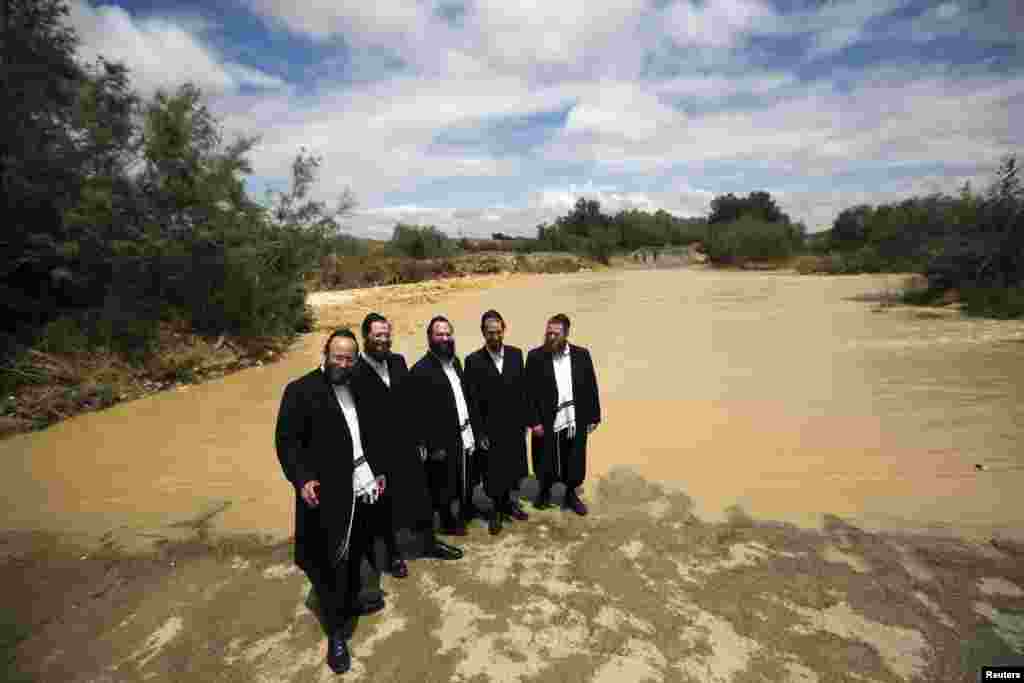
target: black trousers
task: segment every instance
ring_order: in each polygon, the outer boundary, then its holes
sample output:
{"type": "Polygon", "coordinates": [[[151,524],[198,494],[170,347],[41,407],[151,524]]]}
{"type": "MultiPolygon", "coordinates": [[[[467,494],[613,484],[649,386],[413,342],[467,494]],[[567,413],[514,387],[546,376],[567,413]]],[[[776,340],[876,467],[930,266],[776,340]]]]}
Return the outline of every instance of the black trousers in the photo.
{"type": "MultiPolygon", "coordinates": [[[[393,506],[398,503],[388,493],[373,505],[374,529],[374,537],[383,539],[388,555],[388,561],[392,562],[401,557],[397,539],[397,532],[395,528],[393,506]]],[[[372,542],[370,551],[372,555],[372,542]]]]}
{"type": "Polygon", "coordinates": [[[449,453],[447,458],[454,458],[454,466],[450,469],[446,463],[432,463],[426,464],[433,508],[438,513],[442,527],[453,527],[457,521],[452,506],[458,500],[460,514],[467,509],[467,505],[472,502],[472,492],[475,485],[473,481],[474,472],[470,461],[472,456],[467,456],[463,465],[463,453],[460,447],[455,453],[449,453]],[[455,481],[450,482],[453,470],[455,481]],[[462,486],[465,480],[466,486],[462,486]]]}
{"type": "Polygon", "coordinates": [[[335,566],[331,566],[326,560],[317,566],[305,568],[306,573],[316,591],[325,625],[332,633],[343,629],[348,619],[355,613],[362,584],[361,579],[361,566],[364,558],[371,560],[375,527],[375,514],[374,506],[357,501],[354,508],[348,551],[345,557],[335,566]]]}
{"type": "MultiPolygon", "coordinates": [[[[544,439],[553,438],[557,440],[554,456],[558,461],[555,465],[554,472],[546,473],[539,483],[541,491],[549,491],[552,485],[557,482],[564,483],[567,488],[567,496],[575,494],[575,489],[583,483],[583,467],[571,467],[569,463],[583,456],[575,452],[580,446],[580,439],[570,438],[568,429],[564,429],[556,434],[545,435],[544,439]],[[573,476],[572,472],[579,472],[573,476]]],[[[584,425],[577,428],[585,429],[584,425]]]]}

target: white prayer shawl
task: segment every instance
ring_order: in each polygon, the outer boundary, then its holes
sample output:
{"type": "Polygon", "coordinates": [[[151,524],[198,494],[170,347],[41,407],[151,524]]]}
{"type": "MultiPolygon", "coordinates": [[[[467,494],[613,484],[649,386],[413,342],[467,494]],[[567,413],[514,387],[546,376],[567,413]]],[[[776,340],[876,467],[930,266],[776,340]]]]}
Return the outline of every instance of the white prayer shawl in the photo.
{"type": "Polygon", "coordinates": [[[504,346],[502,346],[497,353],[492,352],[488,347],[487,351],[495,365],[500,376],[503,371],[504,350],[504,346]]]}
{"type": "Polygon", "coordinates": [[[452,389],[455,399],[458,415],[459,426],[462,440],[464,453],[468,454],[474,450],[475,444],[475,439],[469,419],[468,407],[462,390],[462,386],[452,361],[446,361],[442,360],[441,363],[452,389]]]}
{"type": "Polygon", "coordinates": [[[376,480],[363,452],[356,408],[351,392],[346,385],[334,386],[336,396],[343,413],[352,438],[354,467],[353,476],[353,490],[356,496],[371,495],[376,485],[376,480]]]}
{"type": "Polygon", "coordinates": [[[558,394],[558,402],[553,429],[555,433],[568,429],[568,434],[571,439],[575,436],[576,428],[576,416],[572,384],[572,377],[570,351],[569,345],[567,343],[563,352],[553,354],[552,359],[558,394]]]}
{"type": "Polygon", "coordinates": [[[388,366],[386,362],[379,362],[367,354],[361,354],[363,358],[377,373],[386,386],[390,387],[390,375],[388,366]]]}

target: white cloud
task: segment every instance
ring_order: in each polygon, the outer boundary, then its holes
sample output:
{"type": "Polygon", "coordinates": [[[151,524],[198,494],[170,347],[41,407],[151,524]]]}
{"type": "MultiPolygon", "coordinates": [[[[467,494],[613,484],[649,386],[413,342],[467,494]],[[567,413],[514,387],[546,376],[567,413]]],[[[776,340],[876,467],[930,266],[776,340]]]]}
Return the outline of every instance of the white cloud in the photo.
{"type": "Polygon", "coordinates": [[[742,37],[751,32],[762,22],[773,19],[775,13],[771,6],[759,0],[710,0],[699,4],[689,0],[678,0],[665,11],[668,33],[682,46],[734,47],[742,37]]]}
{"type": "Polygon", "coordinates": [[[246,0],[252,10],[272,23],[282,24],[293,32],[305,34],[321,40],[340,34],[363,37],[369,42],[380,42],[415,31],[417,25],[422,23],[428,18],[423,5],[413,0],[375,0],[371,3],[358,0],[312,0],[308,2],[296,2],[292,0],[246,0]]]}
{"type": "Polygon", "coordinates": [[[633,33],[646,8],[645,0],[608,0],[597,5],[581,0],[524,0],[517,2],[502,0],[480,0],[469,5],[463,22],[470,41],[485,55],[500,64],[516,66],[551,64],[564,65],[578,72],[585,55],[608,56],[610,51],[617,51],[623,46],[635,45],[633,33]]]}
{"type": "MultiPolygon", "coordinates": [[[[1024,137],[1009,124],[1023,115],[1024,78],[901,66],[867,72],[835,69],[830,80],[802,83],[793,71],[767,71],[739,49],[750,35],[813,36],[812,57],[835,52],[877,30],[874,19],[892,10],[897,1],[826,3],[818,9],[783,15],[761,0],[677,0],[659,12],[640,0],[613,0],[596,9],[582,0],[512,3],[487,0],[472,3],[454,28],[433,14],[432,3],[389,0],[377,3],[247,0],[269,23],[326,42],[342,35],[359,59],[378,59],[355,86],[329,67],[299,96],[273,76],[221,57],[202,38],[216,28],[188,18],[139,19],[114,6],[97,7],[75,0],[72,18],[83,39],[83,54],[125,59],[143,91],[192,79],[217,96],[214,106],[229,130],[264,136],[252,158],[258,179],[280,178],[301,145],[324,157],[317,194],[327,199],[351,186],[364,209],[352,219],[353,230],[386,238],[397,220],[433,224],[457,234],[533,234],[536,225],[564,214],[581,194],[598,199],[607,212],[633,207],[689,215],[706,214],[711,198],[740,182],[781,194],[784,210],[814,227],[824,227],[844,205],[917,191],[911,179],[870,189],[847,190],[831,180],[844,172],[886,171],[895,163],[932,168],[993,161],[1021,147],[1024,137]],[[486,139],[496,120],[565,109],[569,111],[564,127],[522,155],[486,139]],[[522,199],[522,206],[456,206],[444,193],[489,179],[522,199]],[[641,79],[645,54],[667,37],[686,47],[677,76],[659,81],[641,79]],[[462,145],[435,143],[439,132],[485,130],[462,145]],[[716,165],[737,167],[743,178],[700,177],[699,169],[716,165]],[[392,53],[409,62],[405,71],[379,80],[392,53]],[[666,191],[636,191],[649,178],[666,191]],[[678,101],[698,104],[688,115],[672,106],[678,101]],[[260,93],[237,93],[242,85],[266,89],[260,93]],[[758,104],[723,106],[749,99],[758,104]],[[842,80],[850,91],[832,88],[842,80]]],[[[920,28],[950,36],[978,17],[958,2],[947,2],[917,19],[920,28]]],[[[962,178],[929,171],[931,184],[953,190],[962,178]]]]}
{"type": "MultiPolygon", "coordinates": [[[[268,98],[240,103],[233,119],[269,136],[253,158],[259,175],[278,175],[301,144],[325,155],[320,191],[328,197],[351,185],[364,205],[385,207],[368,211],[354,225],[388,231],[397,219],[457,227],[472,235],[499,230],[531,235],[535,224],[563,215],[581,195],[597,197],[609,212],[631,206],[697,215],[706,213],[711,198],[725,189],[685,168],[727,163],[747,170],[740,180],[752,189],[787,190],[786,212],[814,227],[829,222],[835,211],[862,199],[831,180],[839,173],[886,174],[897,164],[915,167],[992,163],[1024,142],[1011,123],[1024,93],[1024,78],[955,77],[938,69],[907,75],[892,69],[861,74],[847,93],[820,86],[752,109],[717,112],[683,118],[659,103],[656,85],[570,83],[538,93],[517,79],[440,79],[423,82],[391,82],[303,101],[268,98]],[[431,146],[437,129],[491,115],[515,115],[543,110],[566,101],[576,101],[564,129],[530,156],[494,156],[475,148],[440,152],[431,146]],[[387,207],[390,193],[420,196],[441,180],[490,177],[528,197],[525,208],[494,208],[462,215],[418,206],[387,207]],[[593,183],[531,189],[546,167],[583,164],[593,183]],[[662,186],[675,188],[663,194],[622,190],[619,182],[602,178],[658,178],[662,186]],[[793,195],[792,186],[801,182],[808,190],[793,195]],[[484,220],[485,213],[501,220],[484,220]]],[[[879,187],[874,195],[889,197],[891,191],[914,188],[903,182],[879,187]]],[[[963,180],[952,175],[946,189],[953,190],[963,180]]]]}
{"type": "Polygon", "coordinates": [[[70,5],[70,22],[82,40],[78,55],[89,62],[101,56],[113,61],[123,61],[130,67],[133,85],[144,94],[150,94],[158,88],[170,89],[190,80],[205,91],[214,94],[234,91],[243,85],[271,89],[281,88],[284,84],[280,79],[247,66],[224,61],[198,38],[197,34],[208,26],[194,20],[183,19],[180,24],[164,19],[135,20],[126,10],[110,5],[94,6],[82,0],[74,0],[70,5]]]}
{"type": "Polygon", "coordinates": [[[667,128],[685,124],[685,115],[661,103],[656,93],[648,91],[633,83],[612,82],[598,84],[582,96],[569,113],[565,128],[567,135],[597,136],[614,140],[638,141],[649,140],[667,128]]]}

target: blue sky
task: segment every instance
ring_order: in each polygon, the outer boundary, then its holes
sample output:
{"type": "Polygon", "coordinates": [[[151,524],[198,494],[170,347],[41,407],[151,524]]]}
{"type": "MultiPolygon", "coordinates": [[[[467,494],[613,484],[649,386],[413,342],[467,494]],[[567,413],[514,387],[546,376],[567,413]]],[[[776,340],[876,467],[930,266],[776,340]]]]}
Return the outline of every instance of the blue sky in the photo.
{"type": "Polygon", "coordinates": [[[534,234],[536,225],[562,215],[580,195],[598,199],[608,212],[631,207],[704,216],[715,194],[769,190],[789,214],[815,230],[829,227],[838,210],[858,203],[887,201],[919,193],[954,190],[966,180],[983,187],[1002,155],[1024,151],[1024,96],[1024,4],[1019,0],[526,0],[313,0],[147,0],[72,0],[70,20],[82,39],[81,55],[121,59],[133,69],[136,86],[145,94],[191,81],[201,86],[229,133],[261,135],[253,160],[252,190],[283,185],[294,154],[303,146],[324,157],[317,193],[328,200],[350,187],[359,204],[346,227],[357,235],[386,237],[398,220],[436,225],[454,235],[534,234]]]}

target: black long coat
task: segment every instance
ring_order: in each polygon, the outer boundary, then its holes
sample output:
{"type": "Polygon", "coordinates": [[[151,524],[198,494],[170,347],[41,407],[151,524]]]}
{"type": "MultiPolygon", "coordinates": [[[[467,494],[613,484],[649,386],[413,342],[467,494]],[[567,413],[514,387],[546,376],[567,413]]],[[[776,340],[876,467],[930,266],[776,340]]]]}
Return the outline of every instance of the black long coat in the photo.
{"type": "MultiPolygon", "coordinates": [[[[348,545],[353,503],[353,447],[352,436],[332,386],[321,369],[316,369],[289,383],[283,393],[275,431],[275,442],[278,458],[285,476],[295,489],[295,563],[307,571],[335,566],[348,545]],[[310,509],[302,499],[299,491],[310,480],[319,480],[319,507],[310,509]]],[[[372,470],[374,464],[366,437],[369,427],[365,419],[366,413],[357,394],[353,391],[360,427],[361,443],[372,470]]]]}
{"type": "MultiPolygon", "coordinates": [[[[558,391],[551,354],[542,347],[536,347],[528,353],[525,370],[527,385],[527,394],[531,417],[531,425],[542,424],[545,434],[544,439],[532,438],[531,444],[534,472],[538,479],[553,478],[556,470],[555,455],[555,440],[551,438],[558,400],[558,391]]],[[[575,449],[576,456],[569,459],[569,472],[563,475],[567,481],[582,481],[586,464],[586,425],[599,423],[601,419],[600,399],[596,375],[590,353],[586,348],[569,344],[573,397],[576,414],[577,433],[580,437],[580,448],[575,449]]]]}
{"type": "Polygon", "coordinates": [[[504,344],[504,357],[500,374],[486,347],[480,349],[467,356],[465,362],[465,377],[483,428],[483,433],[490,441],[490,448],[481,458],[485,489],[492,498],[516,487],[521,479],[528,476],[527,453],[525,430],[531,420],[527,401],[523,354],[520,348],[504,344]]]}
{"type": "Polygon", "coordinates": [[[368,426],[367,434],[368,450],[374,454],[381,465],[381,472],[374,468],[375,473],[385,474],[387,481],[384,497],[377,504],[391,505],[394,529],[408,528],[413,529],[432,524],[433,515],[423,463],[415,449],[404,436],[413,423],[400,403],[400,387],[410,374],[405,359],[401,354],[389,353],[386,359],[390,386],[384,382],[373,367],[362,357],[357,361],[352,381],[353,387],[365,407],[364,418],[368,426]]]}
{"type": "MultiPolygon", "coordinates": [[[[411,369],[401,387],[403,407],[410,419],[409,435],[414,446],[425,446],[429,454],[443,448],[449,456],[442,462],[427,461],[428,482],[436,501],[449,501],[466,492],[466,486],[471,491],[476,482],[475,468],[471,458],[465,458],[465,480],[460,479],[460,460],[463,456],[462,439],[455,396],[439,359],[428,351],[411,369]]],[[[454,366],[461,383],[474,435],[479,440],[482,428],[478,413],[468,389],[460,361],[455,357],[454,366]]]]}

